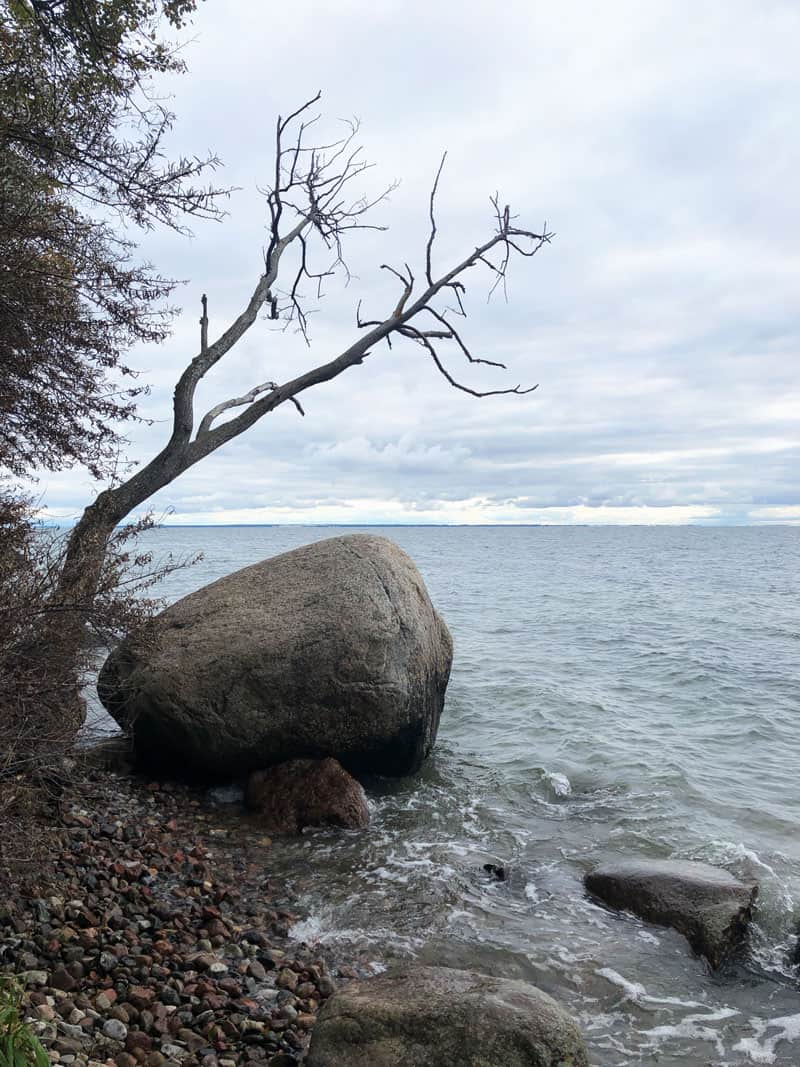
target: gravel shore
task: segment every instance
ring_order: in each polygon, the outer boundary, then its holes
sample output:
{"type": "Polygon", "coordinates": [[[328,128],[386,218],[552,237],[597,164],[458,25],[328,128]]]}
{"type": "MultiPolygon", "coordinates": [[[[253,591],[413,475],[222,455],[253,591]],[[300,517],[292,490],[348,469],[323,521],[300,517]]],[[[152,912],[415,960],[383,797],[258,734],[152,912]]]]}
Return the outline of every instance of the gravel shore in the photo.
{"type": "Polygon", "coordinates": [[[357,977],[357,969],[333,966],[315,949],[292,943],[288,935],[295,918],[268,879],[269,840],[253,825],[234,835],[224,813],[205,806],[202,794],[184,786],[151,782],[123,773],[93,771],[62,817],[61,846],[51,870],[42,872],[41,885],[0,898],[0,971],[16,973],[25,987],[25,1009],[54,1064],[172,1067],[193,1064],[215,1067],[252,1063],[287,1065],[303,1061],[317,1011],[341,978],[357,977]]]}

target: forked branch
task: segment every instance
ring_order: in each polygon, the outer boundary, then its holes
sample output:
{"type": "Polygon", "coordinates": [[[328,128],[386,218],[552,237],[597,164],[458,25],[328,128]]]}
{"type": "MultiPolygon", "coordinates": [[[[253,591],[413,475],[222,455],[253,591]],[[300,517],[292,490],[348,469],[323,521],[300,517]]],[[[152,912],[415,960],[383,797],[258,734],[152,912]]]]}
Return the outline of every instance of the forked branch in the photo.
{"type": "Polygon", "coordinates": [[[380,342],[409,341],[421,348],[450,385],[475,397],[529,393],[537,386],[480,389],[464,383],[448,366],[447,346],[468,364],[504,369],[504,363],[472,353],[461,326],[456,327],[452,319],[466,317],[466,275],[476,266],[490,270],[490,294],[505,280],[514,255],[531,258],[554,236],[545,227],[534,231],[520,226],[508,207],[501,207],[498,195],[493,196],[494,231],[451,268],[436,274],[432,256],[438,231],[436,205],[446,154],[437,169],[429,200],[430,227],[424,250],[424,280],[419,284],[408,262],[398,269],[385,262],[382,267],[400,283],[400,295],[386,315],[362,320],[360,301],[356,313],[357,337],[340,354],[282,383],[266,379],[240,396],[216,403],[201,417],[195,434],[195,395],[198,384],[230,351],[264,312],[283,329],[294,327],[308,340],[307,286],[312,288],[312,300],[321,297],[323,281],[338,273],[350,279],[344,256],[344,238],[353,230],[385,228],[367,219],[372,209],[386,199],[394,185],[371,197],[354,190],[354,183],[370,169],[357,142],[358,122],[346,122],[342,136],[325,143],[309,144],[309,134],[320,117],[313,112],[319,93],[285,118],[278,118],[275,130],[275,164],[270,186],[263,190],[268,210],[268,230],[263,269],[244,308],[214,342],[208,342],[208,317],[204,298],[200,350],[187,365],[175,386],[172,435],[162,451],[125,482],[103,492],[74,530],[68,563],[79,574],[82,542],[100,528],[110,529],[150,496],[208,454],[233,439],[283,403],[290,402],[303,414],[298,395],[362,363],[380,342]]]}

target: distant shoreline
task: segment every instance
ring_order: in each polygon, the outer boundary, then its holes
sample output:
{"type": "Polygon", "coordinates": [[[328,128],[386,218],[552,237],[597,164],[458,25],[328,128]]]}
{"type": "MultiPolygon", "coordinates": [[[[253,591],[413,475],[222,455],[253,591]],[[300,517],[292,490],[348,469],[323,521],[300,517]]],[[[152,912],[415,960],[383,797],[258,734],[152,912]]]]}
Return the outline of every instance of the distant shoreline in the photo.
{"type": "MultiPolygon", "coordinates": [[[[789,520],[776,520],[753,523],[742,522],[716,523],[511,523],[413,523],[372,522],[338,523],[331,522],[319,523],[278,522],[272,523],[157,523],[150,529],[462,529],[526,529],[530,528],[547,529],[701,529],[705,530],[738,529],[800,528],[800,522],[789,520]]],[[[66,524],[42,521],[37,524],[41,529],[73,529],[75,522],[66,524]]]]}

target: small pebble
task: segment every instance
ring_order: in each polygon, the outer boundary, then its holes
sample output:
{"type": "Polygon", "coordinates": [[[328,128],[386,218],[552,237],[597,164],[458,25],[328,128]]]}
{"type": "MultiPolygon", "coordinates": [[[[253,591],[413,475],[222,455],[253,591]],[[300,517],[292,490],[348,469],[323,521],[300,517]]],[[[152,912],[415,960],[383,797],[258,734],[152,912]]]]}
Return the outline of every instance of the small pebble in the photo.
{"type": "Polygon", "coordinates": [[[116,1018],[109,1018],[102,1027],[102,1031],[105,1036],[118,1041],[123,1041],[127,1038],[128,1031],[127,1027],[123,1022],[116,1018]]]}

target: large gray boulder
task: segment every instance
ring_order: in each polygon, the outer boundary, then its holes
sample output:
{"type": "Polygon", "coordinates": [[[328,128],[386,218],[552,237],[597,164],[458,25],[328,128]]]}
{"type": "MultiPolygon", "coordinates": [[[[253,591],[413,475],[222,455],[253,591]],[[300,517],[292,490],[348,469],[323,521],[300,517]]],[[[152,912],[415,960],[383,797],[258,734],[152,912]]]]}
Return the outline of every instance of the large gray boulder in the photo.
{"type": "Polygon", "coordinates": [[[581,1036],[572,1018],[548,995],[523,982],[444,968],[415,968],[353,983],[339,989],[320,1011],[312,1035],[306,1067],[491,1067],[588,1067],[588,1056],[581,1036]]]}
{"type": "Polygon", "coordinates": [[[757,885],[743,883],[725,870],[701,863],[673,860],[637,860],[603,864],[586,875],[585,884],[589,892],[614,908],[630,911],[650,922],[673,927],[685,936],[696,953],[705,957],[715,970],[738,950],[745,939],[757,893],[757,885]]]}
{"type": "Polygon", "coordinates": [[[414,562],[392,541],[373,535],[348,535],[317,542],[240,570],[180,600],[157,617],[154,638],[142,643],[129,637],[108,658],[99,677],[97,692],[119,725],[132,730],[138,758],[152,769],[210,779],[238,776],[289,759],[336,757],[348,770],[391,775],[405,775],[417,770],[434,745],[452,659],[452,640],[445,624],[435,611],[414,562]]]}

